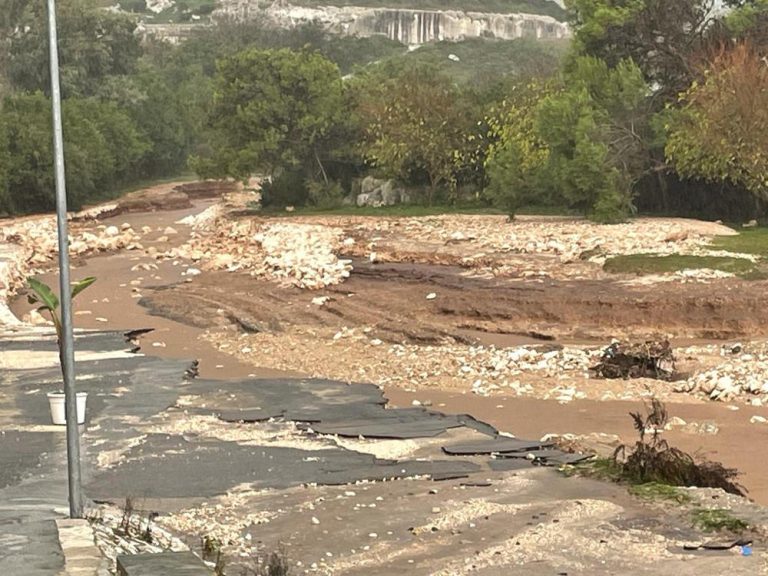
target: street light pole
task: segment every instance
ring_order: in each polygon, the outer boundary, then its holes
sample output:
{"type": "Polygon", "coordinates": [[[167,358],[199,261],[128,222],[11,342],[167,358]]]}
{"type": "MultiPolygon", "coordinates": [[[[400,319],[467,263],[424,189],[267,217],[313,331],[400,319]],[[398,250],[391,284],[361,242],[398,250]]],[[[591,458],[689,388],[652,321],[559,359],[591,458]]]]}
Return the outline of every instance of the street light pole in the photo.
{"type": "Polygon", "coordinates": [[[74,343],[72,321],[70,276],[69,272],[67,206],[61,105],[61,98],[55,0],[47,0],[49,36],[51,88],[56,199],[60,279],[60,304],[62,329],[60,345],[60,357],[64,382],[69,498],[70,518],[82,518],[83,510],[81,487],[79,431],[76,404],[74,357],[74,343]]]}

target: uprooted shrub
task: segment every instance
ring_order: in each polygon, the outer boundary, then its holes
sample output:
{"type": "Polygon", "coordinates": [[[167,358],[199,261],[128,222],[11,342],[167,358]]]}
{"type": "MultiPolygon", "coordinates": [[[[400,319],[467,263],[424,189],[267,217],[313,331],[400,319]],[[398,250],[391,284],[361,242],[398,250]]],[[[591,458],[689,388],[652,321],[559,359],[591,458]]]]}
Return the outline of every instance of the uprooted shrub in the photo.
{"type": "Polygon", "coordinates": [[[281,543],[276,550],[269,553],[258,554],[253,560],[253,564],[251,568],[244,571],[242,576],[290,576],[291,570],[287,553],[284,546],[281,543]]]}
{"type": "Polygon", "coordinates": [[[639,435],[638,441],[632,446],[620,445],[613,454],[613,464],[620,479],[636,484],[653,482],[677,486],[689,486],[715,488],[720,488],[730,493],[744,496],[745,489],[735,481],[738,474],[737,470],[724,467],[721,463],[706,461],[698,461],[691,455],[677,448],[671,446],[660,436],[669,419],[666,408],[662,402],[654,398],[646,407],[646,415],[636,412],[630,413],[634,427],[639,435]]]}
{"type": "Polygon", "coordinates": [[[632,343],[617,342],[612,344],[605,349],[598,364],[590,369],[599,377],[613,379],[641,378],[646,377],[668,381],[672,379],[675,371],[674,358],[669,341],[664,340],[632,343]]]}

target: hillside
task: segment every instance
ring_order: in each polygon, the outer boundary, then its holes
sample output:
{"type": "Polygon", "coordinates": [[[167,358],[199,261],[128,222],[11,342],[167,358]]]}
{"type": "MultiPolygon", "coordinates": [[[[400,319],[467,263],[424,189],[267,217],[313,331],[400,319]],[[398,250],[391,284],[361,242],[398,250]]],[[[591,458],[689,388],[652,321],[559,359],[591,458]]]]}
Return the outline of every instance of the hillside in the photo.
{"type": "Polygon", "coordinates": [[[565,21],[565,11],[556,1],[552,0],[328,0],[295,0],[291,2],[274,2],[259,0],[106,0],[101,3],[107,6],[116,6],[125,11],[141,15],[142,19],[148,24],[191,23],[206,23],[217,9],[230,13],[235,12],[245,12],[252,14],[259,10],[269,10],[278,7],[283,8],[291,6],[310,9],[327,8],[346,8],[355,7],[395,11],[400,10],[415,10],[435,12],[457,11],[507,15],[508,14],[527,14],[551,17],[560,22],[565,21]]]}
{"type": "Polygon", "coordinates": [[[295,5],[312,7],[323,6],[356,6],[373,8],[405,9],[439,11],[450,11],[481,12],[503,14],[520,13],[527,14],[548,15],[561,21],[565,21],[565,11],[555,0],[331,0],[327,1],[319,0],[294,0],[290,3],[295,5]]]}

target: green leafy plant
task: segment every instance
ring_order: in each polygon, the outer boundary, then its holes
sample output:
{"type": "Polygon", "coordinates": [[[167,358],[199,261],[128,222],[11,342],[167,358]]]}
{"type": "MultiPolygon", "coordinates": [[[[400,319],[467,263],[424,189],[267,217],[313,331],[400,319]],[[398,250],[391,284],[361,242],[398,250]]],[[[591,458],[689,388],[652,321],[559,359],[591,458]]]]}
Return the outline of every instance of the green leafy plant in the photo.
{"type": "MultiPolygon", "coordinates": [[[[41,313],[46,311],[50,316],[54,324],[57,336],[57,342],[61,347],[62,335],[62,326],[61,319],[58,309],[61,302],[49,285],[30,276],[27,281],[29,287],[33,292],[27,296],[29,304],[41,304],[36,310],[41,313]]],[[[96,281],[96,277],[88,277],[72,284],[71,289],[71,296],[73,299],[96,281]]]]}

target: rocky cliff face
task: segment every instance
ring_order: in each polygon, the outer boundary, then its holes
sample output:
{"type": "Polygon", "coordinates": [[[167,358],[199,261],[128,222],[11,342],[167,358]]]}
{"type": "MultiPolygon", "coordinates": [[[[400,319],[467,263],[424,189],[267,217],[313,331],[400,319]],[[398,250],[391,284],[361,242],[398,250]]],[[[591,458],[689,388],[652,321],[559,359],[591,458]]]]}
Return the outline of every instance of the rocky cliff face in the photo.
{"type": "Polygon", "coordinates": [[[314,21],[320,22],[330,30],[338,33],[362,36],[383,35],[407,45],[416,46],[430,42],[444,40],[457,40],[473,37],[493,37],[501,39],[514,39],[524,37],[543,39],[567,38],[570,34],[567,25],[548,16],[525,14],[498,14],[474,12],[413,10],[399,9],[327,6],[314,8],[299,7],[283,3],[275,3],[268,7],[260,6],[259,0],[225,0],[216,14],[243,20],[265,17],[279,27],[291,27],[314,21]]]}

